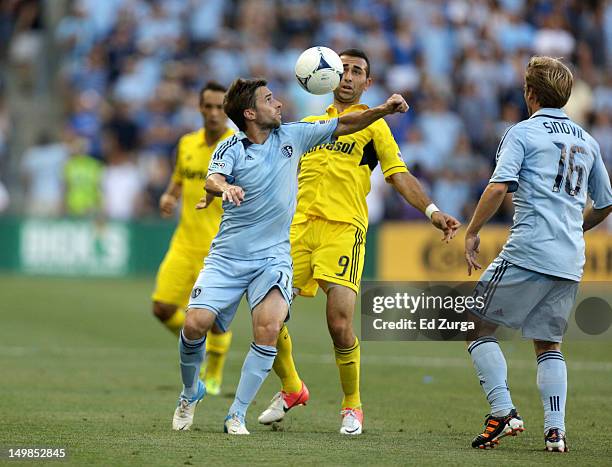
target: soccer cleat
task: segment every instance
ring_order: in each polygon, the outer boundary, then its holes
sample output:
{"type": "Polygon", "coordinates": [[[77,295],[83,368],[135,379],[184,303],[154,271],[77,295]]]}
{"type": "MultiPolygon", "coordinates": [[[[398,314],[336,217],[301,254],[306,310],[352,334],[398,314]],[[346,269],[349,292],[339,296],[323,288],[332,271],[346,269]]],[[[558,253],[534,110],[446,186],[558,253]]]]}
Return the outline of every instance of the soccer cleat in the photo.
{"type": "Polygon", "coordinates": [[[209,395],[216,396],[220,394],[221,392],[221,386],[220,382],[213,378],[209,378],[205,380],[206,392],[209,395]]]}
{"type": "Polygon", "coordinates": [[[243,416],[239,415],[237,412],[226,417],[224,424],[224,432],[233,435],[248,435],[250,434],[246,427],[245,421],[243,416]]]}
{"type": "Polygon", "coordinates": [[[362,433],[363,421],[363,411],[360,409],[350,408],[346,408],[341,411],[342,420],[342,424],[340,430],[340,434],[351,435],[359,435],[362,433]]]}
{"type": "Polygon", "coordinates": [[[309,391],[302,380],[302,386],[299,392],[289,393],[282,391],[274,396],[268,408],[262,412],[258,418],[258,422],[262,424],[268,425],[275,422],[280,422],[291,408],[298,406],[306,405],[309,398],[309,391]]]}
{"type": "Polygon", "coordinates": [[[523,421],[515,409],[512,409],[508,415],[501,417],[494,417],[489,414],[485,420],[485,428],[483,432],[474,438],[472,442],[472,447],[476,448],[485,449],[494,448],[499,442],[499,440],[506,436],[515,436],[519,433],[524,431],[524,426],[523,421]]]}
{"type": "Polygon", "coordinates": [[[549,429],[545,435],[545,450],[549,452],[568,452],[569,450],[564,432],[556,428],[549,429]]]}
{"type": "Polygon", "coordinates": [[[173,416],[172,425],[173,430],[182,431],[189,430],[193,423],[194,412],[196,407],[206,394],[206,390],[204,385],[201,380],[198,380],[198,391],[196,397],[190,400],[181,394],[173,416]]]}

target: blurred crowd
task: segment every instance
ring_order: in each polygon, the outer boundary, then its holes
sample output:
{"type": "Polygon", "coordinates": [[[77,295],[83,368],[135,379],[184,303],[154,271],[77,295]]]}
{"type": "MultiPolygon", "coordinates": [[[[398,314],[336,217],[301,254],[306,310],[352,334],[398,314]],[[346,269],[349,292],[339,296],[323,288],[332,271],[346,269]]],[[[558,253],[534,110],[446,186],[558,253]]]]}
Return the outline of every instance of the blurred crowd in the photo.
{"type": "MultiPolygon", "coordinates": [[[[331,96],[312,96],[300,89],[294,77],[293,66],[300,52],[313,45],[326,45],[338,51],[350,47],[362,47],[370,56],[374,83],[364,96],[364,103],[379,105],[391,92],[403,92],[412,108],[407,114],[388,119],[409,168],[420,178],[440,208],[466,221],[492,172],[497,144],[508,125],[527,117],[522,95],[523,70],[531,54],[562,56],[575,73],[575,87],[566,111],[599,141],[607,168],[612,169],[612,2],[592,0],[75,0],[67,3],[66,13],[50,33],[61,56],[57,87],[64,103],[62,129],[57,135],[41,132],[35,145],[18,156],[26,192],[25,211],[32,214],[80,216],[100,212],[112,219],[129,219],[156,214],[156,203],[171,174],[173,149],[180,135],[203,125],[197,109],[197,90],[209,79],[228,85],[236,76],[264,76],[283,105],[285,122],[325,111],[331,96]]],[[[403,203],[376,174],[369,199],[371,221],[417,218],[421,215],[403,203]]],[[[15,12],[6,8],[6,4],[41,5],[35,0],[8,0],[0,14],[0,43],[10,44],[4,53],[18,57],[26,34],[43,27],[30,17],[29,28],[15,26],[15,12]]],[[[10,119],[0,92],[0,159],[10,119]]],[[[506,206],[497,219],[508,221],[512,209],[506,206]]]]}

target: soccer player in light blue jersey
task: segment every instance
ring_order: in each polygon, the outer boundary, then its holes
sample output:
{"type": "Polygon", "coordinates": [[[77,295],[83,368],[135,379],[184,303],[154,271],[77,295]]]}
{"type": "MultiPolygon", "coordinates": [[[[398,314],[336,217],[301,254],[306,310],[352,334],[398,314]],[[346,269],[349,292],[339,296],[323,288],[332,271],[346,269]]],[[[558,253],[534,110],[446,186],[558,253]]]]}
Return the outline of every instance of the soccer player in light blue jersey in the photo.
{"type": "MultiPolygon", "coordinates": [[[[192,425],[195,407],[205,394],[205,387],[198,377],[200,365],[204,355],[206,334],[215,323],[224,331],[228,329],[245,292],[252,316],[254,338],[244,362],[235,398],[224,424],[224,431],[230,434],[249,434],[245,422],[247,409],[272,367],[275,358],[278,333],[287,318],[292,297],[292,263],[290,253],[289,231],[295,209],[299,158],[312,147],[329,142],[337,137],[359,131],[386,115],[407,111],[408,105],[400,95],[393,95],[381,106],[320,122],[281,123],[281,103],[274,98],[265,80],[237,79],[227,91],[224,102],[224,111],[241,131],[233,136],[219,143],[212,157],[206,182],[207,193],[222,197],[224,210],[219,231],[214,240],[204,266],[193,288],[185,323],[179,338],[180,367],[183,387],[173,419],[173,430],[186,430],[192,425]]],[[[208,197],[198,207],[205,207],[208,197]]]]}
{"type": "Polygon", "coordinates": [[[524,94],[530,117],[510,128],[501,140],[496,156],[497,162],[493,175],[479,202],[466,233],[465,250],[468,272],[482,268],[477,261],[479,242],[478,233],[499,207],[507,193],[513,193],[515,213],[510,235],[500,254],[482,275],[474,293],[484,298],[484,306],[473,310],[476,328],[468,347],[476,372],[491,408],[484,431],[473,439],[472,446],[476,448],[492,448],[506,435],[515,435],[524,430],[523,422],[512,401],[507,383],[507,364],[494,334],[498,325],[522,330],[522,336],[533,340],[537,361],[537,382],[544,410],[544,436],[546,451],[568,452],[565,430],[565,409],[567,389],[567,371],[560,345],[574,304],[585,261],[585,247],[583,233],[603,221],[612,210],[612,188],[597,142],[561,110],[570,97],[573,80],[570,70],[559,60],[548,57],[532,57],[526,69],[524,94]],[[587,193],[593,202],[587,207],[587,193]]]}

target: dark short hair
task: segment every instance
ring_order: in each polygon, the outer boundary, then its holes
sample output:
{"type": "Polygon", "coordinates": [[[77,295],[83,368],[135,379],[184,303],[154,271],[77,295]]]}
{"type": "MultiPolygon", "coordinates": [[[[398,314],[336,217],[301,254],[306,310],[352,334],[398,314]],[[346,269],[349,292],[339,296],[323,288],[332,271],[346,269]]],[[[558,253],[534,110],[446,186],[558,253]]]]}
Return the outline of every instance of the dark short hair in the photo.
{"type": "Polygon", "coordinates": [[[210,90],[210,91],[221,92],[225,93],[226,92],[226,88],[221,84],[215,81],[209,81],[200,89],[199,98],[199,105],[202,106],[204,102],[204,92],[210,90]]]}
{"type": "Polygon", "coordinates": [[[255,94],[257,89],[267,85],[266,79],[249,79],[237,78],[230,86],[225,95],[224,102],[224,110],[226,114],[234,123],[242,131],[246,130],[246,122],[244,118],[244,110],[251,108],[255,108],[255,94]]]}
{"type": "Polygon", "coordinates": [[[340,57],[344,55],[354,57],[361,58],[365,60],[367,66],[366,70],[366,77],[370,77],[370,62],[368,57],[364,51],[360,49],[356,48],[350,48],[346,49],[339,53],[340,57]]]}

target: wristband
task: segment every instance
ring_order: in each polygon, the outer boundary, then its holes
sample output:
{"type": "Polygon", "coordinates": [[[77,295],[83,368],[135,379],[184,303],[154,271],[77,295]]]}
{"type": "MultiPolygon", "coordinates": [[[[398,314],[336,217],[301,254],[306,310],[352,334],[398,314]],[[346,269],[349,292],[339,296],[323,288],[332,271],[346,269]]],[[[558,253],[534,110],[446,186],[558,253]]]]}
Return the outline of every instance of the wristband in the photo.
{"type": "Polygon", "coordinates": [[[434,212],[438,212],[441,210],[433,203],[432,203],[428,205],[425,211],[425,215],[431,220],[432,215],[434,212]]]}

